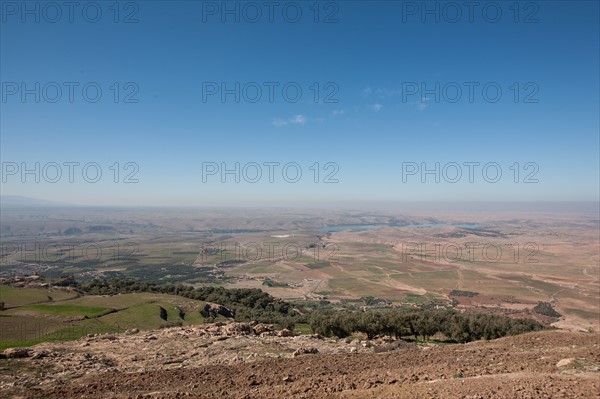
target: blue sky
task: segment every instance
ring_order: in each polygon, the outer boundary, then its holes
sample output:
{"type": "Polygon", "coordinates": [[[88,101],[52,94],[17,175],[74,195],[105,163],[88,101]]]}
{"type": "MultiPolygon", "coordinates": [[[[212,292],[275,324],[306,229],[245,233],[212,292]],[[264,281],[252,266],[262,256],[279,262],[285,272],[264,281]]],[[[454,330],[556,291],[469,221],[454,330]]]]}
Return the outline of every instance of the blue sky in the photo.
{"type": "Polygon", "coordinates": [[[319,16],[312,1],[280,2],[269,22],[268,2],[254,2],[264,13],[254,24],[254,9],[241,2],[227,2],[229,8],[240,7],[239,23],[233,14],[223,15],[222,2],[176,1],[121,2],[117,16],[111,2],[98,2],[102,14],[94,24],[95,7],[74,9],[72,23],[65,8],[60,17],[43,3],[27,2],[33,11],[38,3],[39,15],[24,13],[22,2],[2,2],[0,49],[2,92],[0,122],[3,171],[2,193],[78,203],[105,205],[277,205],[361,201],[597,201],[599,196],[599,6],[597,1],[520,2],[482,2],[470,19],[466,7],[459,16],[443,2],[426,2],[439,15],[423,13],[422,2],[382,1],[318,2],[319,16]],[[239,184],[231,173],[224,184],[219,173],[203,177],[203,163],[233,168],[240,163],[239,184]],[[94,184],[83,179],[81,166],[91,162],[102,170],[102,178],[94,184]],[[299,166],[303,176],[294,184],[295,172],[282,177],[283,164],[299,166]],[[240,102],[230,93],[221,101],[221,84],[233,91],[238,83],[240,102]],[[439,184],[432,173],[421,178],[421,166],[433,169],[439,163],[439,184]],[[40,163],[40,183],[35,182],[35,173],[22,176],[23,165],[32,170],[40,163]],[[264,162],[278,162],[272,184],[264,162]],[[403,164],[418,165],[419,172],[403,176],[403,164]],[[80,162],[70,183],[66,162],[80,162]],[[52,184],[54,163],[61,165],[62,178],[52,184]],[[249,182],[255,176],[253,162],[261,166],[262,178],[256,183],[249,182]],[[465,162],[478,162],[471,183],[465,162]],[[124,176],[134,171],[137,183],[123,183],[124,176]],[[462,178],[452,184],[457,165],[461,166],[462,178]],[[22,99],[22,84],[40,95],[28,94],[22,99]],[[102,98],[92,103],[96,86],[102,90],[102,98]],[[338,182],[324,183],[327,174],[333,173],[338,182]],[[481,173],[484,164],[492,165],[486,176],[481,173]],[[73,87],[73,102],[69,101],[68,85],[73,87]],[[503,177],[492,183],[499,167],[503,177]],[[530,173],[537,183],[523,182],[530,173]],[[297,8],[303,14],[292,24],[297,8]],[[273,88],[273,101],[269,101],[269,84],[273,88]],[[138,22],[123,23],[126,15],[138,22]],[[262,97],[253,103],[259,86],[262,97]],[[115,161],[120,173],[115,184],[115,161]],[[302,98],[293,99],[300,87],[302,98]],[[315,169],[321,170],[315,184],[315,169]]]}

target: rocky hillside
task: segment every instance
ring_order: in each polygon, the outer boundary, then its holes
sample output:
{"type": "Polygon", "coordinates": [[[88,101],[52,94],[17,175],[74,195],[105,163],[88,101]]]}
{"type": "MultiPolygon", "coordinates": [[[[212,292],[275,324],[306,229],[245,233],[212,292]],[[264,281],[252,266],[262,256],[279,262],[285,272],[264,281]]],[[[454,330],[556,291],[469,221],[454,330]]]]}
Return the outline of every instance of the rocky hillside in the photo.
{"type": "Polygon", "coordinates": [[[170,328],[148,332],[133,330],[118,335],[110,334],[89,336],[78,341],[41,344],[31,348],[7,349],[0,360],[0,388],[4,397],[111,398],[422,398],[596,398],[600,395],[600,334],[547,331],[461,345],[417,345],[389,338],[344,340],[327,339],[319,336],[296,336],[289,330],[275,331],[267,325],[255,323],[215,323],[198,326],[170,328]]]}

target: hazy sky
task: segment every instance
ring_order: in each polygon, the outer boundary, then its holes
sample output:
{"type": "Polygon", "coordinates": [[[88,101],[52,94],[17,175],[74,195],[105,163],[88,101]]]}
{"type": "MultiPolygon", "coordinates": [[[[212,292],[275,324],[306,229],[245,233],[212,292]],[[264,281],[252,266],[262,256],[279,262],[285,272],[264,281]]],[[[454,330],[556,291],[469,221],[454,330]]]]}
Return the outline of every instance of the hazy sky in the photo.
{"type": "Polygon", "coordinates": [[[0,29],[2,193],[87,204],[156,205],[283,204],[287,202],[386,201],[524,201],[599,200],[599,3],[595,1],[481,2],[468,7],[469,2],[342,1],[254,2],[147,1],[129,2],[81,2],[71,10],[61,2],[2,2],[0,29]],[[233,172],[222,175],[223,166],[233,172]]]}

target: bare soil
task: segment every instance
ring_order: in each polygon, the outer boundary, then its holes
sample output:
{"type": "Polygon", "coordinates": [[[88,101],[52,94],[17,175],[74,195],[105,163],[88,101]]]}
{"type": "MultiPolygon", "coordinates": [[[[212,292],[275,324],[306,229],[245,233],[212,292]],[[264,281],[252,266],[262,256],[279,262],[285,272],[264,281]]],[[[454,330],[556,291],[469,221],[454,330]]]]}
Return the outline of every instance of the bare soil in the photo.
{"type": "Polygon", "coordinates": [[[350,342],[306,336],[285,337],[249,332],[247,325],[233,324],[177,328],[117,335],[99,335],[68,343],[43,344],[30,348],[27,359],[0,359],[0,388],[3,397],[92,398],[388,398],[600,398],[600,334],[559,331],[547,331],[461,345],[416,345],[389,339],[350,342]],[[319,354],[299,354],[302,348],[319,354]]]}

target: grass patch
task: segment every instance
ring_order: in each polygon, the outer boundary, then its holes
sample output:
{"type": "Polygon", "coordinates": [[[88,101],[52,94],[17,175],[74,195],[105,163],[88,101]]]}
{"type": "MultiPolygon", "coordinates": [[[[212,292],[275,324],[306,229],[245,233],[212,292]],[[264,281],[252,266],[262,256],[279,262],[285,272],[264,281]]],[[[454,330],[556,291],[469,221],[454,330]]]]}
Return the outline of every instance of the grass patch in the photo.
{"type": "Polygon", "coordinates": [[[111,310],[111,308],[86,306],[66,305],[34,304],[36,305],[31,305],[19,307],[17,311],[31,311],[48,315],[71,316],[84,316],[93,317],[111,310]]]}
{"type": "Polygon", "coordinates": [[[262,284],[262,285],[270,287],[286,287],[290,286],[286,283],[282,282],[277,282],[270,279],[265,279],[262,284]]]}
{"type": "Polygon", "coordinates": [[[68,299],[77,297],[78,293],[53,289],[33,288],[21,288],[4,285],[0,285],[0,302],[4,302],[6,308],[26,305],[38,303],[55,301],[68,299]]]}
{"type": "Polygon", "coordinates": [[[320,269],[325,268],[330,266],[330,262],[313,262],[315,263],[311,263],[304,265],[308,268],[312,270],[320,269]]]}
{"type": "Polygon", "coordinates": [[[479,295],[479,293],[471,291],[469,291],[453,289],[449,294],[450,296],[469,297],[473,297],[479,295]]]}
{"type": "Polygon", "coordinates": [[[121,327],[116,325],[114,326],[102,323],[95,320],[88,320],[88,323],[82,323],[75,325],[68,326],[57,329],[44,335],[26,339],[20,339],[8,340],[0,342],[0,351],[1,351],[7,348],[18,347],[29,347],[44,342],[54,342],[75,340],[90,334],[116,333],[125,331],[121,327]]]}
{"type": "Polygon", "coordinates": [[[309,324],[303,323],[297,323],[294,328],[294,332],[295,332],[306,335],[312,334],[312,329],[311,329],[309,324]]]}

